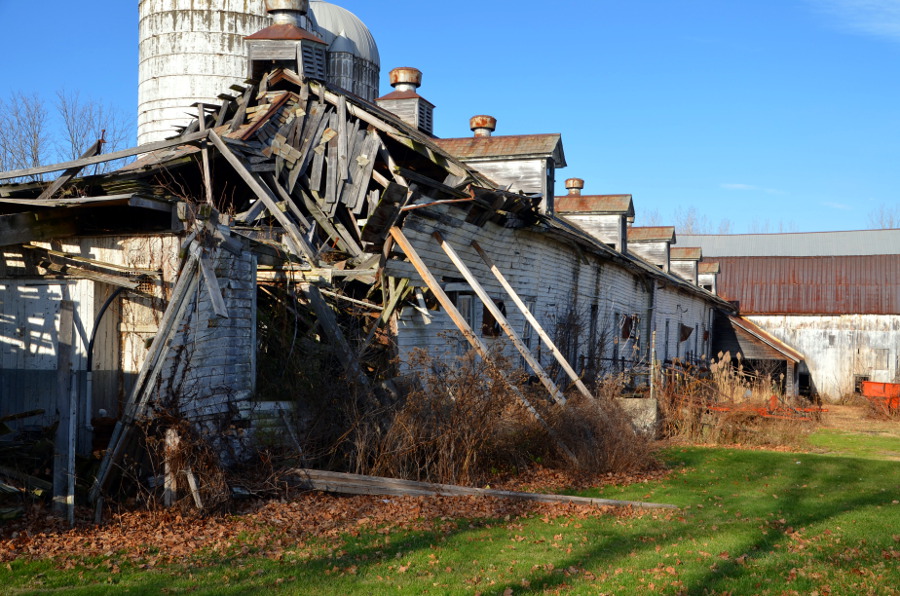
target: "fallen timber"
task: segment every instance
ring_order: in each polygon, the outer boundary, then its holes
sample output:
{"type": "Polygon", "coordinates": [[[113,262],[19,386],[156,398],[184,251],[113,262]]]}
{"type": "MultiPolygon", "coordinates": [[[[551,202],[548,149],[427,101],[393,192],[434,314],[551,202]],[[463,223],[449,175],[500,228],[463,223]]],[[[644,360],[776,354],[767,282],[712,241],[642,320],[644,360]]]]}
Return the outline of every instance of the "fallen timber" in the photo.
{"type": "Polygon", "coordinates": [[[530,501],[542,503],[557,503],[606,507],[631,507],[645,509],[678,509],[676,505],[644,502],[613,500],[597,498],[476,488],[395,479],[307,469],[292,470],[294,475],[300,479],[300,486],[309,490],[341,494],[387,496],[411,496],[480,497],[499,498],[530,501]]]}

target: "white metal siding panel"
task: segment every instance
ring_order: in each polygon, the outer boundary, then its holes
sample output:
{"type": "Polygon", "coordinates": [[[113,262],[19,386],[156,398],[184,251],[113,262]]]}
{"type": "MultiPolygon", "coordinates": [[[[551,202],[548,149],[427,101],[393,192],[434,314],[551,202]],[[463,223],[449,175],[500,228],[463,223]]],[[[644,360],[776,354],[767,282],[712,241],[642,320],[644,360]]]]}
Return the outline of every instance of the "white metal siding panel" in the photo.
{"type": "Polygon", "coordinates": [[[898,363],[900,356],[900,315],[848,315],[826,316],[774,315],[754,315],[747,318],[803,354],[815,388],[822,397],[832,401],[853,392],[855,375],[869,376],[873,382],[900,382],[898,363]],[[884,359],[887,369],[881,368],[884,359]]]}

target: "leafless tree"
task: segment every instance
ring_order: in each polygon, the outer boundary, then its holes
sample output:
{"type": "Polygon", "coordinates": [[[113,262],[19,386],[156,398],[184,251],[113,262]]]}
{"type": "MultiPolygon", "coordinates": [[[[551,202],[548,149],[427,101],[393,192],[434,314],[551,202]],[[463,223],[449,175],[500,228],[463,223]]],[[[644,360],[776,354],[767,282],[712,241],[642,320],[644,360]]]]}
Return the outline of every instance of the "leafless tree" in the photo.
{"type": "Polygon", "coordinates": [[[662,218],[659,211],[655,209],[651,210],[641,211],[637,214],[636,221],[636,225],[645,226],[658,226],[662,225],[662,218]]]}
{"type": "MultiPolygon", "coordinates": [[[[0,98],[0,171],[32,168],[77,159],[92,145],[103,136],[106,142],[101,150],[106,153],[123,148],[133,130],[132,123],[119,111],[110,105],[94,99],[82,99],[79,93],[60,91],[54,104],[50,106],[39,94],[12,93],[7,99],[0,98]]],[[[118,167],[122,164],[114,162],[99,165],[82,173],[87,174],[101,173],[118,167]]],[[[33,176],[33,180],[41,180],[41,176],[33,176]]]]}
{"type": "MultiPolygon", "coordinates": [[[[122,149],[131,131],[131,127],[122,114],[110,105],[93,99],[84,100],[78,91],[71,92],[62,90],[57,93],[56,107],[62,122],[62,129],[59,152],[61,158],[68,160],[77,159],[101,137],[105,141],[102,151],[108,153],[122,149]]],[[[114,170],[122,164],[115,162],[93,165],[90,173],[96,174],[114,170]]]]}
{"type": "Polygon", "coordinates": [[[773,223],[770,219],[761,220],[755,219],[748,224],[748,232],[752,234],[785,233],[795,233],[799,231],[798,225],[794,221],[786,222],[782,220],[773,223]]]}
{"type": "Polygon", "coordinates": [[[868,215],[869,225],[870,229],[893,229],[900,228],[900,206],[896,206],[890,207],[882,203],[878,208],[874,209],[868,215]]]}
{"type": "Polygon", "coordinates": [[[696,207],[692,206],[685,209],[679,207],[675,209],[674,222],[677,233],[690,235],[699,234],[707,234],[711,232],[712,227],[707,217],[699,213],[696,207]]]}
{"type": "Polygon", "coordinates": [[[50,116],[43,100],[37,95],[27,95],[23,93],[14,93],[6,100],[0,99],[0,162],[5,170],[30,168],[42,165],[52,158],[53,150],[49,124],[50,116]]]}

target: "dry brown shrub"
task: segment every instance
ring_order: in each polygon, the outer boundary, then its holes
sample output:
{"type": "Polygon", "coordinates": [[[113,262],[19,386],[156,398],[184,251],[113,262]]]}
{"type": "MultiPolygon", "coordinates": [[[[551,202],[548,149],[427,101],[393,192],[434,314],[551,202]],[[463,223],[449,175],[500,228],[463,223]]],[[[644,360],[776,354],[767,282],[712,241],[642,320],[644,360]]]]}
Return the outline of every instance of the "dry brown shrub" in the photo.
{"type": "Polygon", "coordinates": [[[564,407],[559,408],[553,420],[554,429],[574,453],[577,462],[570,465],[579,472],[594,473],[635,473],[659,468],[660,464],[653,454],[652,438],[636,431],[630,418],[619,405],[615,398],[618,394],[602,393],[607,384],[601,381],[596,399],[589,399],[580,394],[572,395],[564,407]]]}
{"type": "Polygon", "coordinates": [[[630,420],[613,399],[619,393],[616,384],[601,385],[606,393],[590,400],[576,393],[564,407],[551,403],[543,386],[530,384],[525,373],[512,367],[502,357],[494,357],[488,362],[470,353],[451,366],[444,365],[423,352],[415,356],[415,370],[419,371],[419,384],[395,405],[374,412],[354,405],[355,411],[344,419],[353,421],[339,449],[347,456],[349,467],[357,473],[449,484],[480,485],[498,473],[522,470],[536,462],[552,467],[588,472],[630,473],[655,468],[658,464],[652,455],[650,439],[635,432],[630,420]],[[521,402],[522,395],[540,412],[541,421],[535,418],[521,402]],[[560,440],[576,455],[575,464],[563,455],[560,440]]]}

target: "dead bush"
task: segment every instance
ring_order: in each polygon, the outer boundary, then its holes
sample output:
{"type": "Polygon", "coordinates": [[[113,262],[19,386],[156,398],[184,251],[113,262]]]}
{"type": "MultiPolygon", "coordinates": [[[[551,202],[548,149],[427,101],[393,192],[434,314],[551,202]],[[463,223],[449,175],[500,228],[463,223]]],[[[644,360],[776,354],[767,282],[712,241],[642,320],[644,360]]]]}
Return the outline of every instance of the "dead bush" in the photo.
{"type": "Polygon", "coordinates": [[[810,405],[795,398],[787,398],[781,389],[783,378],[759,372],[752,373],[745,369],[741,357],[734,365],[729,354],[725,353],[712,362],[708,370],[678,370],[676,374],[669,370],[665,383],[659,390],[660,406],[663,417],[663,435],[667,438],[694,443],[763,446],[797,446],[819,418],[816,414],[799,410],[810,405]]]}
{"type": "Polygon", "coordinates": [[[596,400],[575,394],[564,407],[551,403],[543,387],[529,384],[527,375],[499,357],[492,358],[490,364],[470,352],[450,367],[422,352],[414,357],[414,367],[419,373],[417,385],[395,404],[373,410],[351,400],[341,416],[348,424],[347,431],[332,452],[343,454],[345,469],[358,473],[448,484],[480,485],[496,475],[524,469],[536,461],[550,467],[596,473],[626,473],[656,468],[649,438],[639,435],[614,399],[620,393],[615,383],[600,384],[604,389],[596,400]],[[535,418],[521,402],[519,395],[524,395],[539,412],[543,423],[535,418]],[[573,464],[558,448],[560,439],[575,454],[577,462],[573,464]]]}
{"type": "MultiPolygon", "coordinates": [[[[589,473],[633,473],[656,469],[661,465],[653,455],[652,438],[636,432],[631,420],[617,402],[618,393],[604,395],[602,390],[607,383],[600,382],[600,391],[593,400],[579,394],[572,395],[565,406],[558,409],[553,421],[553,428],[575,455],[576,463],[571,464],[577,471],[589,473]]],[[[566,461],[561,459],[560,465],[566,461]]]]}

